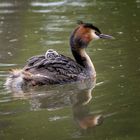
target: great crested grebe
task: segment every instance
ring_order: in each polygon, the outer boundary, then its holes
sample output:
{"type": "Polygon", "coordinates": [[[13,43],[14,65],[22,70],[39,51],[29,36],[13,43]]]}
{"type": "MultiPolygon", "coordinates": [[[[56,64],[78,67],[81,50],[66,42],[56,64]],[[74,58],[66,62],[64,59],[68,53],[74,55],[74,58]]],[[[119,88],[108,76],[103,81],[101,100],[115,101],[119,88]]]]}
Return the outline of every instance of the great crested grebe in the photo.
{"type": "Polygon", "coordinates": [[[56,51],[52,50],[48,50],[45,55],[34,56],[28,60],[26,65],[23,69],[19,70],[18,69],[12,70],[9,76],[6,81],[6,86],[14,87],[18,87],[42,85],[56,84],[60,84],[78,81],[83,80],[88,78],[92,78],[91,79],[96,77],[96,74],[94,66],[90,58],[86,52],[85,50],[90,42],[93,40],[99,39],[101,38],[105,39],[109,39],[113,38],[112,36],[103,34],[101,32],[98,28],[89,23],[85,23],[81,21],[80,21],[78,25],[74,31],[72,33],[70,39],[70,43],[71,51],[76,61],[70,58],[56,52],[56,51]]]}

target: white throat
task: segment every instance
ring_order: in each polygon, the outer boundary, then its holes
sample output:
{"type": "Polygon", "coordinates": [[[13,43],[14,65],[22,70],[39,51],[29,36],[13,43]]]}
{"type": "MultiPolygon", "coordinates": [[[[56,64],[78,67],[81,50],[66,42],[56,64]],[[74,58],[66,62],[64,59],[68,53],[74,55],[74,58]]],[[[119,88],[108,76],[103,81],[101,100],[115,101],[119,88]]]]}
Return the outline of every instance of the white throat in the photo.
{"type": "Polygon", "coordinates": [[[86,52],[85,49],[81,49],[80,52],[81,56],[85,58],[85,68],[89,71],[89,75],[93,75],[96,76],[96,72],[93,64],[90,58],[86,52]]]}
{"type": "Polygon", "coordinates": [[[100,39],[101,38],[97,35],[96,35],[94,30],[91,30],[91,34],[93,39],[96,40],[100,39]]]}

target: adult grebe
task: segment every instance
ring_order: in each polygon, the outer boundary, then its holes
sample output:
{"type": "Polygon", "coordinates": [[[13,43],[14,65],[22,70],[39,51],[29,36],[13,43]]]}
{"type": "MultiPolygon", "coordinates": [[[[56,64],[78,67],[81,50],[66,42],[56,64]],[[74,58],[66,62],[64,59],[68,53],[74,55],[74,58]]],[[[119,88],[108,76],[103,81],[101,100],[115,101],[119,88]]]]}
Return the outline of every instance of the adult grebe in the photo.
{"type": "Polygon", "coordinates": [[[80,21],[78,25],[74,31],[72,33],[70,39],[70,45],[72,53],[76,61],[70,58],[57,53],[56,51],[52,50],[48,50],[45,55],[34,56],[28,60],[26,65],[23,69],[19,70],[12,70],[9,77],[7,78],[6,85],[12,87],[21,87],[30,85],[33,86],[39,85],[60,84],[66,83],[83,80],[89,78],[95,78],[96,74],[94,66],[90,58],[87,54],[85,50],[90,42],[93,40],[101,38],[106,39],[112,38],[114,37],[108,35],[102,34],[100,30],[96,27],[89,23],[85,23],[81,21],[80,21]]]}

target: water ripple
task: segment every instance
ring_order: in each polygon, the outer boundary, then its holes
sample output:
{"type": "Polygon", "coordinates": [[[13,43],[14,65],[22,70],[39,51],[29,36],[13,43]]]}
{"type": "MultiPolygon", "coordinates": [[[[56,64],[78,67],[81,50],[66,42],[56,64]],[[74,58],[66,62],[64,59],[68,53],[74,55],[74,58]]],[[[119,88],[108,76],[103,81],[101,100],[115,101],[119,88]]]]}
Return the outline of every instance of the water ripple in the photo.
{"type": "Polygon", "coordinates": [[[0,74],[0,77],[7,77],[9,75],[7,74],[0,74]]]}
{"type": "Polygon", "coordinates": [[[46,41],[46,44],[49,45],[62,44],[63,44],[63,41],[58,41],[60,40],[56,41],[46,41]]]}
{"type": "Polygon", "coordinates": [[[53,116],[55,117],[50,117],[49,120],[50,121],[62,120],[70,117],[68,116],[61,116],[63,117],[59,116],[53,116]]]}
{"type": "Polygon", "coordinates": [[[12,101],[11,100],[11,98],[4,98],[6,99],[2,99],[1,98],[0,103],[4,103],[12,101]]]}
{"type": "Polygon", "coordinates": [[[101,81],[101,82],[96,83],[96,86],[99,86],[105,83],[105,81],[101,81]]]}
{"type": "Polygon", "coordinates": [[[15,10],[0,10],[0,14],[10,14],[15,12],[15,10]]]}
{"type": "Polygon", "coordinates": [[[48,13],[52,12],[52,10],[48,10],[44,9],[46,10],[32,10],[33,13],[48,13]]]}
{"type": "Polygon", "coordinates": [[[0,63],[0,67],[5,67],[16,66],[18,64],[12,64],[0,63]]]}
{"type": "Polygon", "coordinates": [[[76,6],[81,7],[92,6],[92,4],[91,3],[83,2],[78,3],[80,2],[72,2],[67,4],[69,6],[74,6],[78,7],[76,6]]]}
{"type": "Polygon", "coordinates": [[[66,1],[62,1],[58,2],[45,2],[47,3],[43,2],[33,2],[32,1],[31,6],[38,7],[45,7],[56,6],[60,6],[64,4],[65,4],[66,1]]]}
{"type": "Polygon", "coordinates": [[[7,7],[13,7],[14,5],[14,4],[6,2],[2,2],[1,4],[0,2],[0,8],[7,7]]]}
{"type": "Polygon", "coordinates": [[[12,111],[10,112],[0,112],[0,115],[9,115],[14,114],[16,113],[12,111]]]}

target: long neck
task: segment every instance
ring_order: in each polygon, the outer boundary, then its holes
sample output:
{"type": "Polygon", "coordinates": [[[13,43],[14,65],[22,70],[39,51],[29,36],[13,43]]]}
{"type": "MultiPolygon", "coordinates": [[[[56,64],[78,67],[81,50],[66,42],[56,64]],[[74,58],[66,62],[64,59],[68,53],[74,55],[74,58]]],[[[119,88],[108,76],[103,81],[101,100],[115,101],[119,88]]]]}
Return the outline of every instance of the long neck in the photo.
{"type": "Polygon", "coordinates": [[[77,63],[78,63],[85,68],[89,75],[92,76],[90,75],[94,75],[96,74],[94,66],[90,58],[86,52],[85,49],[87,47],[88,43],[83,42],[79,39],[74,39],[74,36],[73,33],[70,39],[70,44],[72,53],[77,63]]]}

